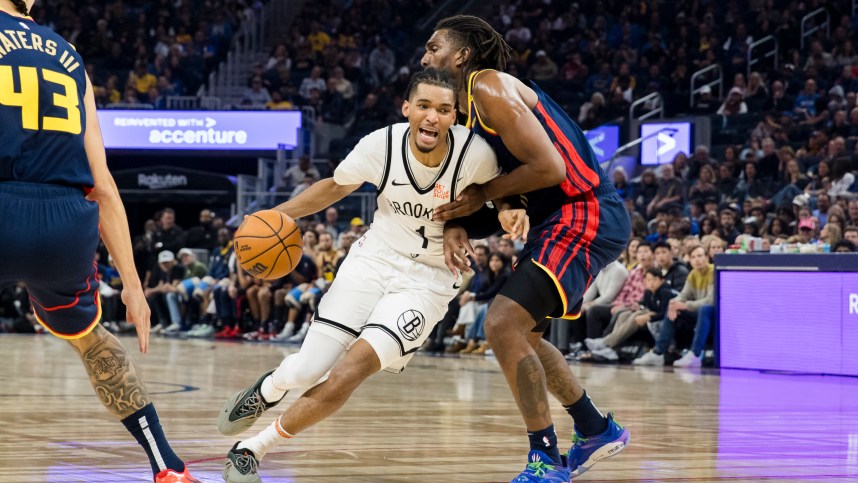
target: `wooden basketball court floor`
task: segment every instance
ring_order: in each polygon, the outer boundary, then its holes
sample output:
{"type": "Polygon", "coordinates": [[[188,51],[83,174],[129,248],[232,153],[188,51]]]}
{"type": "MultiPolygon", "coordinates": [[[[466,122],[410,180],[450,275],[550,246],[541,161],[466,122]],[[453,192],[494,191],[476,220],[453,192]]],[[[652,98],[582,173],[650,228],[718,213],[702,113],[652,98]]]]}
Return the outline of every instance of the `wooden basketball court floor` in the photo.
{"type": "MultiPolygon", "coordinates": [[[[619,420],[630,428],[633,442],[620,456],[604,461],[575,481],[607,482],[812,481],[858,481],[858,378],[848,378],[767,374],[751,371],[701,371],[572,364],[601,409],[615,411],[619,420]]],[[[370,379],[337,414],[272,452],[262,461],[261,474],[265,482],[507,482],[524,466],[527,447],[522,423],[494,358],[438,357],[417,354],[403,375],[379,374],[370,379]]],[[[0,335],[0,482],[151,482],[144,453],[120,425],[98,403],[75,353],[62,341],[49,336],[0,335]]],[[[171,443],[202,481],[219,483],[225,454],[236,439],[219,435],[215,425],[216,414],[227,397],[253,380],[297,347],[152,338],[151,354],[137,357],[171,443]]],[[[556,402],[552,408],[560,439],[568,441],[572,422],[556,402]]],[[[247,435],[251,435],[274,418],[267,415],[247,435]]],[[[123,338],[127,347],[136,347],[132,338],[123,338]]],[[[287,407],[293,394],[276,409],[287,407]]]]}

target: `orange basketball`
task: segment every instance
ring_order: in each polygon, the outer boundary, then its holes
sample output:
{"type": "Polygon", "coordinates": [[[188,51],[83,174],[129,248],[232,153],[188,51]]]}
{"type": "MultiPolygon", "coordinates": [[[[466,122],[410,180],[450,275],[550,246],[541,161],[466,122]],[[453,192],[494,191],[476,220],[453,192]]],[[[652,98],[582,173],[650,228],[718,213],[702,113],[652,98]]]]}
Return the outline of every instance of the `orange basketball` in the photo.
{"type": "Polygon", "coordinates": [[[274,210],[263,210],[247,216],[239,227],[235,234],[233,242],[237,261],[244,270],[255,277],[268,280],[278,279],[290,273],[301,258],[303,250],[303,243],[302,234],[295,221],[284,213],[274,210]]]}

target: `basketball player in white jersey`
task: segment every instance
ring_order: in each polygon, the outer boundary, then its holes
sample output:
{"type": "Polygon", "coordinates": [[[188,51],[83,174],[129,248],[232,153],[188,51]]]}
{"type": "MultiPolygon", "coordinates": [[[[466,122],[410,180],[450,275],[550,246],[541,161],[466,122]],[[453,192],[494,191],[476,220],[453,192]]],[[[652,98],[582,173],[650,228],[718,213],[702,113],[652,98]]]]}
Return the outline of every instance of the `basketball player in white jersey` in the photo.
{"type": "MultiPolygon", "coordinates": [[[[276,370],[263,374],[251,387],[232,396],[218,418],[220,432],[231,436],[248,429],[263,412],[277,404],[290,389],[311,387],[327,375],[327,379],[306,392],[269,426],[253,438],[237,442],[229,452],[223,476],[228,483],[261,482],[256,470],[260,460],[270,449],[337,411],[364,380],[382,369],[399,373],[445,314],[448,304],[458,292],[461,278],[446,267],[443,250],[443,223],[433,221],[433,208],[453,200],[468,184],[488,182],[499,174],[496,157],[486,142],[463,126],[455,126],[455,83],[447,73],[429,68],[412,76],[402,111],[409,123],[396,124],[367,135],[337,168],[332,178],[320,181],[295,198],[275,208],[296,219],[319,212],[368,182],[378,186],[378,207],[370,229],[352,248],[326,295],[322,299],[300,351],[287,357],[276,370]]],[[[509,209],[500,215],[503,227],[510,227],[523,214],[509,209]]]]}

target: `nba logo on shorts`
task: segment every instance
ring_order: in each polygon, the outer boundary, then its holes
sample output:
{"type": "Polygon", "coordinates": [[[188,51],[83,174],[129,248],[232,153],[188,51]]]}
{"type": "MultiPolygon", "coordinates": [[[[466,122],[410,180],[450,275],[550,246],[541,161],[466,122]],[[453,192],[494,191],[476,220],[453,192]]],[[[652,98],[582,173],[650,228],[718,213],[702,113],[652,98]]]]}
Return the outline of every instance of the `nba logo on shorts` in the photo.
{"type": "Polygon", "coordinates": [[[407,310],[400,315],[397,321],[397,325],[403,337],[409,341],[414,341],[419,338],[423,331],[425,326],[425,318],[421,313],[415,310],[407,310]]]}

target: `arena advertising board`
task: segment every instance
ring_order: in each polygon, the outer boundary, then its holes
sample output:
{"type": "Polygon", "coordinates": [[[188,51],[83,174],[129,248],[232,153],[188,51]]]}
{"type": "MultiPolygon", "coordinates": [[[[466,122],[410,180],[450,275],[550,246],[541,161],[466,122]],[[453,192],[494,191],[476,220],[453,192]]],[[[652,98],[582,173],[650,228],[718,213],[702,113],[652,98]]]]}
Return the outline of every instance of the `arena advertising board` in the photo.
{"type": "Polygon", "coordinates": [[[585,133],[587,139],[599,163],[607,162],[611,158],[619,147],[620,133],[620,127],[617,125],[603,125],[590,130],[585,133]]]}
{"type": "Polygon", "coordinates": [[[302,124],[301,111],[161,111],[139,110],[99,110],[98,115],[106,149],[135,150],[269,151],[280,149],[294,149],[298,143],[298,131],[302,124]]]}
{"type": "Polygon", "coordinates": [[[858,273],[842,272],[732,271],[720,271],[718,309],[720,313],[720,367],[858,376],[858,297],[858,273]],[[792,357],[798,350],[802,357],[792,357]]]}
{"type": "Polygon", "coordinates": [[[641,144],[641,165],[657,165],[671,163],[678,152],[683,152],[687,155],[691,155],[691,147],[692,125],[688,122],[673,122],[669,123],[650,123],[641,125],[641,138],[645,138],[641,144]]]}

